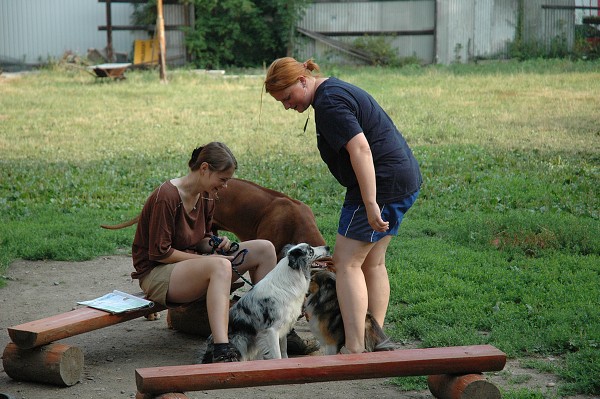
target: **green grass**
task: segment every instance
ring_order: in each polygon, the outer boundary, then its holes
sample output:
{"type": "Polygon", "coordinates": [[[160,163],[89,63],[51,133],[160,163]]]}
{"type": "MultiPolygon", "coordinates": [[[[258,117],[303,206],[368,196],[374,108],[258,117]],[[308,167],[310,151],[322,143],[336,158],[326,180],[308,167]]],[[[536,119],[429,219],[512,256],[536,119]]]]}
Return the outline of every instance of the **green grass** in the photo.
{"type": "MultiPolygon", "coordinates": [[[[600,189],[600,64],[549,61],[517,62],[393,69],[324,67],[325,72],[355,83],[370,91],[388,111],[407,138],[421,164],[424,182],[420,198],[406,217],[400,233],[389,248],[387,261],[392,287],[387,330],[397,342],[419,342],[423,347],[490,343],[540,371],[549,365],[537,360],[549,355],[560,359],[548,371],[560,375],[559,394],[600,394],[600,189]]],[[[136,215],[150,191],[163,180],[186,173],[187,158],[195,146],[215,139],[228,143],[241,163],[237,175],[283,192],[312,206],[325,239],[333,245],[343,189],[332,179],[316,151],[312,120],[306,133],[301,132],[307,116],[286,111],[268,95],[261,97],[262,77],[212,77],[189,71],[169,71],[169,85],[162,85],[153,72],[128,72],[124,82],[100,82],[83,73],[57,68],[0,84],[0,273],[15,259],[83,260],[107,254],[129,253],[133,230],[104,231],[98,225],[126,220],[136,215]]],[[[517,388],[503,393],[506,398],[543,398],[542,393],[517,388]]],[[[409,389],[425,388],[424,378],[402,379],[409,389]]]]}

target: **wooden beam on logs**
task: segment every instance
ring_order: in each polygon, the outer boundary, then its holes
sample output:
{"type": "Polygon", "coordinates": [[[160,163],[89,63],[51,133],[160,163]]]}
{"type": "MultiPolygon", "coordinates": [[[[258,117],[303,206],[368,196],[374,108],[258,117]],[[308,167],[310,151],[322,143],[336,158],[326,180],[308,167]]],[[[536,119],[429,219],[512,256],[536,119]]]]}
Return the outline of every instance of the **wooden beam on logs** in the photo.
{"type": "Polygon", "coordinates": [[[138,393],[152,394],[234,388],[253,386],[278,385],[343,380],[443,374],[468,374],[502,370],[506,362],[506,355],[495,347],[487,345],[402,350],[344,355],[322,356],[313,356],[263,361],[264,360],[233,363],[224,363],[157,367],[137,369],[135,374],[138,393]]]}
{"type": "Polygon", "coordinates": [[[443,374],[445,375],[432,375],[428,376],[428,386],[433,396],[439,399],[478,399],[482,398],[489,399],[501,399],[501,394],[497,387],[485,379],[484,375],[478,374],[456,375],[443,374]]]}
{"type": "Polygon", "coordinates": [[[88,307],[80,308],[72,311],[8,328],[8,332],[11,339],[18,347],[25,349],[29,349],[50,343],[54,341],[73,336],[130,320],[164,310],[165,308],[157,304],[152,307],[118,314],[114,314],[88,307]]]}
{"type": "Polygon", "coordinates": [[[82,374],[84,362],[84,356],[82,351],[77,347],[73,347],[63,344],[55,343],[32,349],[22,349],[13,343],[9,343],[4,350],[2,358],[4,370],[8,376],[15,380],[22,381],[30,381],[46,383],[61,386],[72,386],[80,380],[82,374]]]}

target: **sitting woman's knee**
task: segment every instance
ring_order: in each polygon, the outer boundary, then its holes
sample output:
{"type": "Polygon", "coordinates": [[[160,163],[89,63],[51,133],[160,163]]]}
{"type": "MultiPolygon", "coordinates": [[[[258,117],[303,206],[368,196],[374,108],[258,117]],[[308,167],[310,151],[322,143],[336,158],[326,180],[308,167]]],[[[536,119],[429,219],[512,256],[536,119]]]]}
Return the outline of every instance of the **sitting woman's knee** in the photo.
{"type": "Polygon", "coordinates": [[[211,265],[211,278],[217,278],[226,280],[230,280],[232,277],[232,271],[231,264],[229,260],[224,258],[215,258],[211,265]]]}
{"type": "Polygon", "coordinates": [[[268,240],[264,240],[262,239],[260,240],[256,240],[260,243],[261,248],[265,255],[271,255],[276,256],[275,248],[272,242],[268,240]]]}

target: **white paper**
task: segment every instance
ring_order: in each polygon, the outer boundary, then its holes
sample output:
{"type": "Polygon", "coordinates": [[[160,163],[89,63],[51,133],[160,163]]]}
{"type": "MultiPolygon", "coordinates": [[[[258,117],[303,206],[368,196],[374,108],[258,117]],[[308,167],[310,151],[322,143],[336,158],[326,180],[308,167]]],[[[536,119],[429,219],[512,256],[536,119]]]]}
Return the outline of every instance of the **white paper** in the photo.
{"type": "Polygon", "coordinates": [[[120,313],[153,306],[153,302],[133,295],[116,290],[111,293],[106,294],[101,297],[91,300],[78,302],[78,304],[84,305],[113,313],[120,313]]]}

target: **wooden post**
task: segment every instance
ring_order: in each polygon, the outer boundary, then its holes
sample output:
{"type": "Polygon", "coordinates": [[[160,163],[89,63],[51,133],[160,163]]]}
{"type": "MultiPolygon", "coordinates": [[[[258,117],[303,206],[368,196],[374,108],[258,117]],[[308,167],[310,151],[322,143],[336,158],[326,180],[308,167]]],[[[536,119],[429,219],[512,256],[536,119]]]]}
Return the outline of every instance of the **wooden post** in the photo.
{"type": "Polygon", "coordinates": [[[167,83],[166,72],[166,48],[164,28],[163,7],[163,0],[157,0],[157,18],[156,27],[159,44],[159,63],[160,79],[162,83],[167,83]]]}
{"type": "Polygon", "coordinates": [[[47,383],[60,386],[72,386],[80,380],[82,374],[84,362],[84,355],[80,349],[76,347],[71,347],[67,345],[55,343],[32,349],[22,349],[13,343],[9,343],[4,350],[2,358],[4,370],[8,376],[15,380],[22,381],[30,381],[47,383]]]}
{"type": "Polygon", "coordinates": [[[113,54],[112,31],[112,19],[111,4],[111,0],[106,0],[106,9],[107,31],[107,45],[106,52],[107,60],[109,63],[114,61],[113,54]]]}
{"type": "Polygon", "coordinates": [[[484,376],[480,374],[454,375],[430,375],[428,378],[428,385],[431,392],[435,398],[442,399],[477,399],[481,398],[492,399],[501,399],[500,393],[497,387],[486,380],[484,376]]]}

